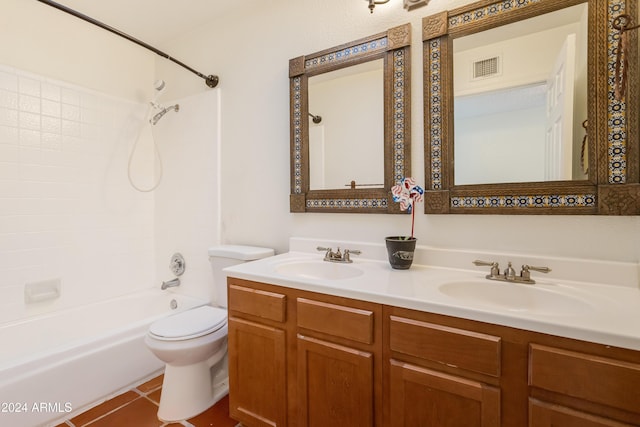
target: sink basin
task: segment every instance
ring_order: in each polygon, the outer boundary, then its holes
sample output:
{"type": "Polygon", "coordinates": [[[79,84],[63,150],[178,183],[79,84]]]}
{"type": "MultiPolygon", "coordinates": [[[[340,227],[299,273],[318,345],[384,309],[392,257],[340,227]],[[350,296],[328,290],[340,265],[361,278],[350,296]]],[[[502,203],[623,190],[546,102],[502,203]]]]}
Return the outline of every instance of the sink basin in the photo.
{"type": "Polygon", "coordinates": [[[439,290],[442,294],[458,300],[515,312],[519,311],[550,315],[565,316],[588,313],[594,309],[592,305],[580,298],[565,294],[541,285],[530,285],[484,280],[470,280],[468,281],[457,281],[445,283],[439,286],[439,290]]]}
{"type": "Polygon", "coordinates": [[[292,277],[319,280],[340,280],[352,278],[362,275],[365,271],[351,264],[342,264],[323,261],[300,261],[281,264],[276,266],[274,270],[277,274],[292,277]]]}

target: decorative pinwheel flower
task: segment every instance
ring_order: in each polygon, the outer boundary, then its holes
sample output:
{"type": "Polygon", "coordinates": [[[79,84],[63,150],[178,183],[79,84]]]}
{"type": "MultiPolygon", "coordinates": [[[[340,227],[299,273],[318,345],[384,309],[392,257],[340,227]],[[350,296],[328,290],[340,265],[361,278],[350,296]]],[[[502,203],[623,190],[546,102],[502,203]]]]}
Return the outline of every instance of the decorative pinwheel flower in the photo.
{"type": "Polygon", "coordinates": [[[411,239],[414,237],[414,223],[415,215],[414,204],[423,200],[424,190],[423,188],[416,184],[415,180],[411,177],[404,177],[400,184],[393,186],[391,190],[392,192],[394,202],[399,202],[401,211],[402,210],[412,214],[411,239]]]}

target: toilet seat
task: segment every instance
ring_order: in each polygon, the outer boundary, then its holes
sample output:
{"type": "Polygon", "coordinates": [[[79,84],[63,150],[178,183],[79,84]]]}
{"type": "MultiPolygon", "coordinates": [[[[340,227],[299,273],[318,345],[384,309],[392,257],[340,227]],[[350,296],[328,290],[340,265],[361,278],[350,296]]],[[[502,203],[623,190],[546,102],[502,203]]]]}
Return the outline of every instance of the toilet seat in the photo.
{"type": "Polygon", "coordinates": [[[149,333],[153,338],[164,341],[175,341],[186,340],[200,337],[211,333],[221,328],[226,324],[227,318],[227,311],[223,309],[209,306],[202,306],[157,320],[149,327],[149,333]]]}

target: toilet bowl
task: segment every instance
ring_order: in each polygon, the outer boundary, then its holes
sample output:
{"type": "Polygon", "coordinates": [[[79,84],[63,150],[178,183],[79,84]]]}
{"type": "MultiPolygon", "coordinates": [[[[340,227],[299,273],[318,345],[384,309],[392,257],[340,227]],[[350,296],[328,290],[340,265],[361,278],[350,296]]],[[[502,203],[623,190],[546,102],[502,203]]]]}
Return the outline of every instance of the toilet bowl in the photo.
{"type": "Polygon", "coordinates": [[[202,412],[214,404],[228,392],[226,377],[220,378],[217,384],[212,376],[212,369],[218,365],[224,365],[213,371],[226,371],[227,335],[227,314],[226,310],[209,306],[202,306],[158,320],[151,325],[145,339],[148,348],[161,360],[166,363],[158,418],[164,421],[176,421],[190,418],[202,412]]]}
{"type": "Polygon", "coordinates": [[[227,328],[227,304],[226,277],[222,271],[225,267],[273,255],[272,249],[243,246],[218,246],[209,249],[216,291],[218,307],[208,306],[201,306],[160,319],[152,323],[145,338],[146,345],[155,355],[166,364],[158,415],[159,419],[166,422],[178,421],[191,418],[205,411],[228,393],[227,328]]]}

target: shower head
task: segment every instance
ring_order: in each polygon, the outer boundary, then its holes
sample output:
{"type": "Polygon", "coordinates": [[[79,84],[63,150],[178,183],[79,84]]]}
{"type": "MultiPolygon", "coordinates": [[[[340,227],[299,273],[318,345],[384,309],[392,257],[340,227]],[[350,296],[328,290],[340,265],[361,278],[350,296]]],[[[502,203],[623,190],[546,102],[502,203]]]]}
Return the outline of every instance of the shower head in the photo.
{"type": "Polygon", "coordinates": [[[152,125],[156,125],[158,122],[168,111],[173,110],[176,112],[180,111],[179,110],[179,104],[177,104],[164,108],[162,108],[162,110],[153,116],[149,121],[152,125]]]}
{"type": "Polygon", "coordinates": [[[151,103],[151,105],[157,108],[163,108],[157,104],[157,101],[164,91],[165,91],[166,87],[165,81],[160,79],[161,80],[157,80],[154,84],[154,88],[156,92],[151,103]]]}

